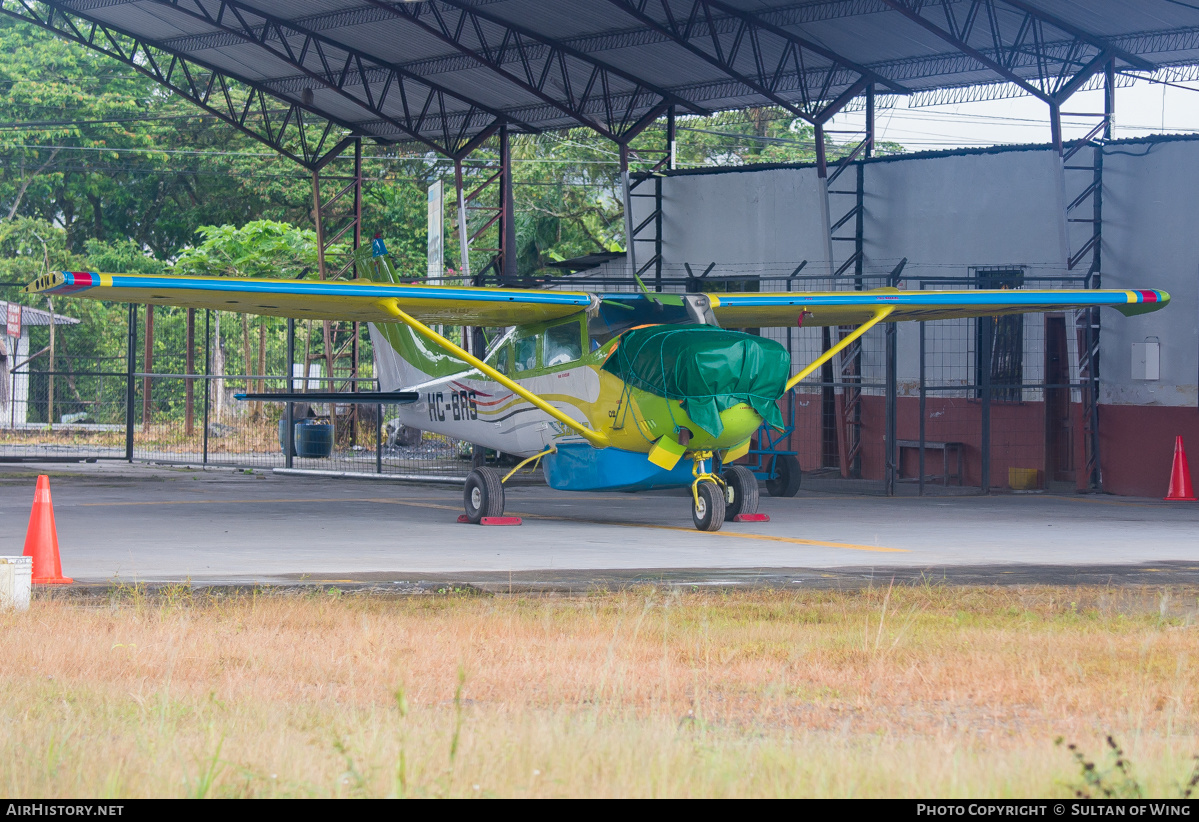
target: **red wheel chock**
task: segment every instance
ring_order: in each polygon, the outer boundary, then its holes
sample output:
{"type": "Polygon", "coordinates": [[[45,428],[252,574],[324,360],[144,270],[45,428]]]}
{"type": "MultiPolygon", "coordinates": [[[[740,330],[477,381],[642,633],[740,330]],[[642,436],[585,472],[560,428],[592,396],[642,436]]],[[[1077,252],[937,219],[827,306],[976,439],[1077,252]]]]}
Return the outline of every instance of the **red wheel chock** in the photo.
{"type": "Polygon", "coordinates": [[[734,522],[769,522],[770,518],[768,514],[756,513],[754,514],[738,514],[733,519],[734,522]]]}
{"type": "MultiPolygon", "coordinates": [[[[479,524],[486,526],[518,526],[522,524],[522,518],[518,517],[481,517],[479,524]]],[[[466,514],[462,514],[457,517],[457,523],[471,523],[466,514]]]]}

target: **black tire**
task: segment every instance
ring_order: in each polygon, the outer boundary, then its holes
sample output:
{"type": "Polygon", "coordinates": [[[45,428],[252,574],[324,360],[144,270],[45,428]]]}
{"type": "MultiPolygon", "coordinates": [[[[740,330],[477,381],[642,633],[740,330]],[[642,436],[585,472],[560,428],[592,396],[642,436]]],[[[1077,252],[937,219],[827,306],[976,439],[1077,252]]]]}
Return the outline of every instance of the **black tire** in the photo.
{"type": "Polygon", "coordinates": [[[798,459],[791,455],[779,455],[774,458],[774,477],[766,481],[766,489],[772,497],[794,497],[800,489],[802,474],[798,459]]]}
{"type": "Polygon", "coordinates": [[[468,474],[464,491],[464,508],[470,522],[478,524],[483,517],[499,517],[504,515],[505,499],[501,473],[494,468],[482,467],[473,470],[468,474]]]}
{"type": "Polygon", "coordinates": [[[734,465],[724,469],[722,476],[726,484],[725,494],[726,504],[726,519],[731,520],[739,514],[757,514],[759,504],[759,491],[757,477],[746,466],[734,465]]]}
{"type": "Polygon", "coordinates": [[[693,521],[697,529],[703,531],[716,531],[720,530],[725,520],[726,503],[723,492],[714,482],[704,481],[698,487],[699,505],[698,509],[693,502],[693,521]]]}

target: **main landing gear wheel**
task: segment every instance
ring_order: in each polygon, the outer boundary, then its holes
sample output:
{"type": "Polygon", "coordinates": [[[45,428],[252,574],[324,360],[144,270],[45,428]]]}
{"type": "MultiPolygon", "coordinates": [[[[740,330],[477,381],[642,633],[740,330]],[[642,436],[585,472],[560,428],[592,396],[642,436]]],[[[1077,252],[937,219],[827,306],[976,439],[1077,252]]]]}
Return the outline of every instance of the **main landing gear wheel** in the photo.
{"type": "Polygon", "coordinates": [[[798,459],[791,455],[779,455],[774,458],[774,477],[765,481],[766,487],[770,495],[774,497],[794,497],[800,489],[802,475],[798,459]]]}
{"type": "Polygon", "coordinates": [[[754,514],[758,513],[759,497],[759,491],[757,477],[748,468],[738,465],[733,465],[725,468],[721,474],[726,484],[725,493],[726,507],[725,518],[731,520],[740,514],[754,514]]]}
{"type": "Polygon", "coordinates": [[[478,524],[483,517],[502,517],[504,512],[505,498],[501,472],[491,467],[481,467],[473,470],[467,476],[464,492],[464,505],[467,518],[471,523],[478,524]]]}
{"type": "Polygon", "coordinates": [[[720,530],[725,520],[726,512],[726,503],[724,494],[714,481],[701,481],[698,486],[698,505],[693,498],[693,521],[697,529],[703,531],[716,531],[720,530]]]}

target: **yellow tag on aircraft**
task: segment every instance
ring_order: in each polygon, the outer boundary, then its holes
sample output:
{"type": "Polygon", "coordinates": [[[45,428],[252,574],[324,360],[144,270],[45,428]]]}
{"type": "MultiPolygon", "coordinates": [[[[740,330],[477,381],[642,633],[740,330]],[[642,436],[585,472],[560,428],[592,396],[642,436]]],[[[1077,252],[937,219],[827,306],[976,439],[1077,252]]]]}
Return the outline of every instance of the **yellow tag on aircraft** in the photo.
{"type": "Polygon", "coordinates": [[[685,453],[686,447],[671,436],[664,434],[653,446],[647,455],[650,462],[667,471],[672,470],[685,453]]]}

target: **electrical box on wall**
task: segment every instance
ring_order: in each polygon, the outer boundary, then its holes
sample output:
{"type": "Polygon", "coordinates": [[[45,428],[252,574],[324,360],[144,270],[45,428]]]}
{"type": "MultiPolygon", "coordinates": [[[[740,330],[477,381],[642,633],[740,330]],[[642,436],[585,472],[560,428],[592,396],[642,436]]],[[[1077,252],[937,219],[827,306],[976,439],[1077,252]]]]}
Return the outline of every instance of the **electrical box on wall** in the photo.
{"type": "Polygon", "coordinates": [[[1147,341],[1132,344],[1132,378],[1136,380],[1160,380],[1160,341],[1147,341]]]}

